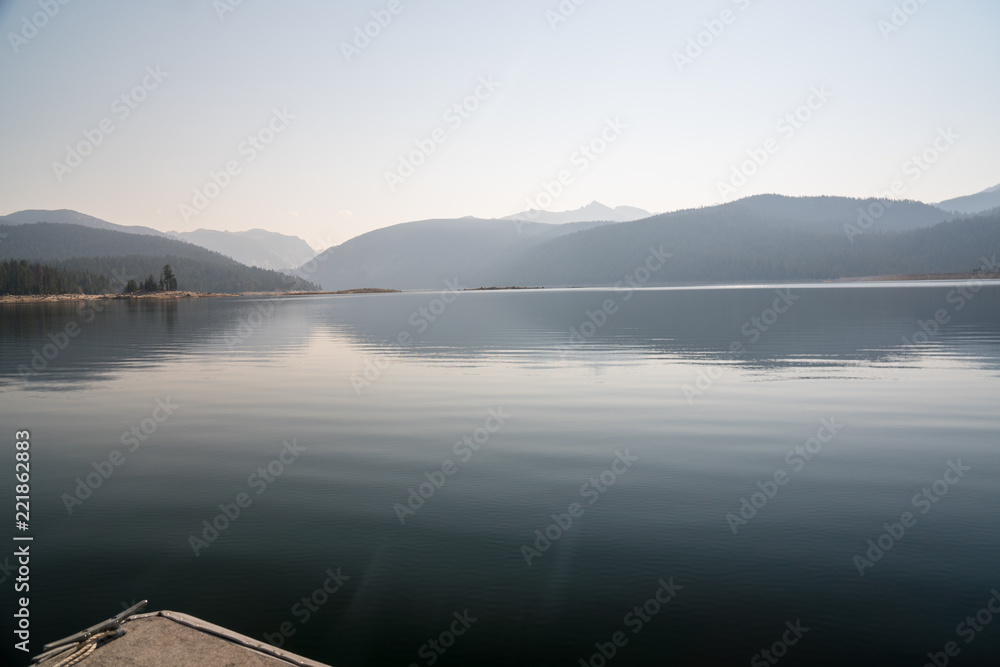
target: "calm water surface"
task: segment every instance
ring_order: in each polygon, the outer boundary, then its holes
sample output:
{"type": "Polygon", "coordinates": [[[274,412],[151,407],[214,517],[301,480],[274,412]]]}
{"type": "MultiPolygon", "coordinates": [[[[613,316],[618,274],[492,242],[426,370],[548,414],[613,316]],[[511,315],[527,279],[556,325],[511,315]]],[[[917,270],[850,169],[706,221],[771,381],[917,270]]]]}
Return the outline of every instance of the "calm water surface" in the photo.
{"type": "MultiPolygon", "coordinates": [[[[986,610],[1000,580],[1000,286],[948,283],[681,289],[476,292],[441,301],[436,293],[111,303],[0,306],[0,422],[12,452],[15,429],[31,431],[32,649],[118,612],[134,599],[149,598],[150,608],[182,611],[335,665],[601,665],[613,648],[612,665],[769,664],[761,650],[789,665],[920,665],[955,641],[954,665],[995,665],[1000,654],[1000,616],[986,610]],[[237,519],[220,518],[220,504],[231,513],[238,498],[245,502],[237,519]]],[[[14,609],[7,577],[4,616],[14,609]]]]}

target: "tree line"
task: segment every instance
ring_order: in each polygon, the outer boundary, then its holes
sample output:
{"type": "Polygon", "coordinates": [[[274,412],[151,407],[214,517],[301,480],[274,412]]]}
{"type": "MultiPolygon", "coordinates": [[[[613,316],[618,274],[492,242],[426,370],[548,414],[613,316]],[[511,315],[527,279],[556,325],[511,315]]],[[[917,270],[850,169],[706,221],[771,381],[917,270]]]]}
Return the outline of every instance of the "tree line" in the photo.
{"type": "MultiPolygon", "coordinates": [[[[43,295],[77,293],[88,294],[109,294],[115,289],[109,276],[80,270],[57,267],[44,264],[15,259],[13,260],[0,260],[0,294],[25,295],[43,295]]],[[[163,267],[158,281],[151,273],[140,283],[133,278],[129,279],[122,292],[126,294],[141,292],[174,291],[178,290],[178,281],[170,265],[168,264],[163,267]]]]}
{"type": "MultiPolygon", "coordinates": [[[[170,265],[175,274],[182,277],[182,290],[197,292],[234,293],[253,291],[318,291],[319,287],[305,280],[275,271],[245,266],[227,258],[219,262],[206,262],[178,256],[153,256],[132,255],[107,257],[80,257],[54,262],[57,267],[103,274],[112,278],[118,291],[130,277],[152,276],[158,288],[157,276],[165,263],[170,265]]],[[[136,278],[138,288],[142,289],[146,279],[136,278]]]]}
{"type": "Polygon", "coordinates": [[[126,294],[141,292],[172,291],[176,291],[178,283],[175,275],[170,265],[166,264],[162,269],[160,279],[157,281],[153,274],[149,274],[143,282],[139,283],[133,278],[129,279],[123,291],[126,294]]]}
{"type": "Polygon", "coordinates": [[[107,293],[111,287],[107,276],[84,271],[57,268],[39,263],[30,263],[26,260],[0,260],[0,293],[22,295],[39,295],[73,293],[96,294],[107,293]]]}

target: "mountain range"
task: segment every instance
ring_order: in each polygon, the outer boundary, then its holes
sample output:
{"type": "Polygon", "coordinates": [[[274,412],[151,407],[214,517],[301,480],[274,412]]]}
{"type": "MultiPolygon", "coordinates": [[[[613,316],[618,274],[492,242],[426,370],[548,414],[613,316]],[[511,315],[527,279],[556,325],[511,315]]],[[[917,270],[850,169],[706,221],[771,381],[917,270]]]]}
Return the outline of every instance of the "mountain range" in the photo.
{"type": "Polygon", "coordinates": [[[40,263],[53,268],[105,277],[114,291],[121,291],[129,279],[140,281],[148,275],[158,277],[164,265],[170,264],[179,280],[179,290],[225,293],[256,291],[318,290],[317,285],[305,279],[270,270],[247,266],[220,254],[192,244],[164,236],[124,232],[117,230],[68,223],[34,222],[0,227],[0,260],[13,259],[40,263]]]}
{"type": "Polygon", "coordinates": [[[0,217],[0,225],[20,225],[40,222],[70,224],[97,229],[133,234],[178,239],[219,253],[249,266],[278,270],[292,269],[303,264],[317,253],[301,238],[258,229],[241,232],[218,231],[201,229],[190,232],[164,232],[144,226],[128,226],[116,224],[71,210],[27,210],[0,217]]]}
{"type": "Polygon", "coordinates": [[[22,211],[0,218],[0,257],[54,263],[68,270],[141,277],[167,263],[175,264],[184,290],[225,291],[362,288],[441,289],[447,279],[466,287],[517,286],[607,286],[630,280],[652,285],[698,282],[738,282],[778,280],[820,280],[893,274],[956,273],[973,271],[1000,249],[1000,190],[998,186],[976,194],[931,205],[913,201],[759,195],[716,206],[653,215],[636,207],[607,207],[596,201],[575,211],[557,212],[528,211],[497,219],[437,219],[403,223],[365,233],[316,255],[301,238],[258,229],[241,232],[163,232],[147,227],[118,225],[74,211],[22,211]],[[651,256],[659,257],[655,271],[641,270],[651,256]]]}
{"type": "Polygon", "coordinates": [[[317,256],[311,278],[327,289],[347,289],[351,286],[392,286],[404,289],[441,289],[447,279],[468,287],[499,286],[608,286],[632,279],[648,285],[700,282],[738,282],[776,280],[818,280],[906,273],[967,272],[979,267],[983,253],[1000,252],[1000,224],[994,224],[1000,213],[982,218],[963,218],[924,203],[905,201],[863,200],[835,197],[792,197],[760,195],[718,206],[674,212],[623,223],[593,222],[558,225],[518,220],[430,220],[401,224],[360,235],[317,256]],[[652,273],[641,269],[650,257],[671,256],[652,273]]]}

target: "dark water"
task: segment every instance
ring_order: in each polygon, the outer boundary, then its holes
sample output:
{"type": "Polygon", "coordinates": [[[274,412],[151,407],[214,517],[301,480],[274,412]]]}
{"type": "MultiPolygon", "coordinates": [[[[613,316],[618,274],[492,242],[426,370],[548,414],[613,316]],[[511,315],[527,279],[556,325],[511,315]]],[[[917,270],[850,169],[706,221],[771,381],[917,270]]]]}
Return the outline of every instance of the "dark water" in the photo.
{"type": "MultiPolygon", "coordinates": [[[[150,608],[183,611],[260,639],[293,630],[284,647],[335,665],[601,665],[600,644],[614,665],[772,664],[760,651],[787,665],[922,665],[953,641],[953,665],[995,665],[1000,654],[1000,617],[987,609],[1000,577],[1000,287],[935,282],[921,285],[793,286],[779,295],[774,288],[462,293],[447,305],[434,293],[281,299],[210,299],[170,303],[50,304],[0,307],[0,420],[9,453],[18,429],[31,430],[32,649],[118,612],[134,599],[150,598],[150,608]],[[411,490],[429,495],[434,482],[444,483],[412,513],[404,512],[411,490]],[[239,498],[249,502],[232,521],[217,516],[239,498]],[[202,522],[215,520],[224,529],[213,535],[202,522]]],[[[5,653],[14,665],[27,662],[11,648],[12,576],[3,584],[5,653]]],[[[13,523],[12,474],[4,474],[9,522],[13,523]]]]}

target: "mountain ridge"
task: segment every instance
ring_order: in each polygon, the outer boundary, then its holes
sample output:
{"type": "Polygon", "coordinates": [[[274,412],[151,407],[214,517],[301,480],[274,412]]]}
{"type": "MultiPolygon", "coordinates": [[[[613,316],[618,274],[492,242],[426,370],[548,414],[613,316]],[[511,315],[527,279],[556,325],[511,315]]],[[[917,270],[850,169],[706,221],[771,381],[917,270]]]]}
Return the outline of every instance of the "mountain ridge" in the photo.
{"type": "Polygon", "coordinates": [[[222,254],[246,265],[275,270],[288,270],[300,265],[315,256],[315,252],[302,238],[262,229],[253,229],[242,232],[235,232],[201,229],[189,232],[160,231],[146,226],[117,224],[70,209],[46,210],[37,209],[16,212],[0,217],[0,225],[20,225],[41,222],[77,225],[94,229],[100,229],[147,236],[178,239],[222,254]]]}
{"type": "Polygon", "coordinates": [[[627,222],[655,215],[641,208],[626,206],[609,207],[595,200],[589,204],[577,209],[558,212],[538,210],[534,209],[502,217],[501,220],[518,220],[554,224],[562,224],[576,222],[594,222],[598,221],[617,222],[627,222]]]}
{"type": "Polygon", "coordinates": [[[943,201],[936,204],[939,208],[951,211],[974,214],[1000,207],[1000,183],[998,185],[988,188],[980,192],[943,201]]]}
{"type": "MultiPolygon", "coordinates": [[[[951,220],[956,216],[921,202],[831,197],[789,197],[778,195],[759,195],[716,206],[668,213],[627,222],[596,222],[561,224],[498,219],[428,220],[402,223],[363,234],[318,255],[320,267],[313,277],[327,289],[343,289],[352,284],[386,285],[402,289],[433,289],[457,278],[476,288],[501,285],[567,286],[613,285],[620,277],[643,262],[649,248],[663,246],[678,255],[683,269],[669,270],[654,279],[659,284],[715,276],[737,280],[797,277],[821,279],[843,276],[834,263],[848,267],[861,264],[849,262],[855,242],[867,247],[876,235],[913,233],[951,220]],[[716,264],[716,274],[699,269],[698,262],[716,264]],[[813,266],[795,256],[799,251],[810,257],[813,266]]],[[[862,264],[867,268],[878,263],[872,260],[862,264]]]]}
{"type": "Polygon", "coordinates": [[[158,276],[164,264],[171,264],[178,277],[180,289],[207,292],[288,291],[319,288],[309,280],[270,270],[247,266],[221,254],[187,242],[167,237],[136,234],[65,223],[40,222],[7,226],[0,244],[0,259],[26,260],[66,269],[107,276],[120,291],[131,277],[140,280],[150,274],[158,276]]]}
{"type": "Polygon", "coordinates": [[[304,240],[296,236],[256,228],[240,232],[235,232],[201,229],[188,232],[169,231],[166,235],[221,253],[246,265],[275,270],[289,270],[302,265],[317,254],[304,240]]]}
{"type": "MultiPolygon", "coordinates": [[[[988,226],[956,225],[934,233],[941,251],[921,249],[924,265],[905,262],[898,249],[912,242],[914,233],[963,218],[961,214],[913,200],[861,199],[835,196],[795,197],[773,194],[760,194],[713,206],[669,212],[620,222],[604,219],[570,222],[544,222],[511,216],[496,218],[429,219],[395,224],[361,234],[314,256],[300,238],[262,230],[173,232],[142,236],[132,232],[130,244],[118,239],[117,245],[132,248],[117,254],[166,254],[165,249],[147,250],[163,242],[201,241],[188,246],[204,250],[215,241],[224,244],[235,240],[276,245],[275,238],[290,242],[298,251],[299,267],[285,271],[332,291],[365,286],[402,289],[439,289],[446,280],[462,280],[469,288],[504,285],[571,286],[612,285],[642,260],[649,249],[662,247],[677,258],[649,283],[662,284],[692,280],[829,279],[858,275],[966,271],[971,260],[969,240],[974,237],[987,249],[994,247],[988,226]]],[[[62,247],[61,261],[78,257],[79,247],[68,247],[51,237],[47,252],[62,247]]],[[[567,215],[588,211],[592,217],[606,218],[610,207],[594,202],[567,215]]],[[[74,211],[55,212],[88,225],[112,224],[74,211]]],[[[14,226],[46,212],[28,211],[15,215],[14,226]]],[[[288,256],[271,260],[273,267],[289,260],[288,256]]],[[[634,215],[643,210],[619,206],[634,215]]],[[[272,259],[280,255],[269,248],[272,259]]],[[[48,259],[35,255],[26,259],[48,259]]]]}

